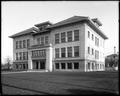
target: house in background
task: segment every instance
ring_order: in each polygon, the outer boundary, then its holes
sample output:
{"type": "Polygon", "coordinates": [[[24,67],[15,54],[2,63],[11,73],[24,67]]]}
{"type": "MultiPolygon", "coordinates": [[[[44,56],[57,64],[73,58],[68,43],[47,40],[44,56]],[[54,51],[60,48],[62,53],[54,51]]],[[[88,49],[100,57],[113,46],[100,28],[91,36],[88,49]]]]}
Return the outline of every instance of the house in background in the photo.
{"type": "Polygon", "coordinates": [[[13,35],[9,37],[14,39],[13,40],[13,53],[14,65],[14,69],[18,70],[22,70],[24,69],[38,71],[36,70],[55,71],[101,71],[105,70],[104,44],[107,37],[100,29],[99,27],[103,25],[102,24],[97,18],[90,19],[89,17],[79,16],[74,16],[72,17],[57,23],[53,24],[49,22],[49,21],[38,24],[36,24],[32,27],[28,29],[13,35]]]}
{"type": "Polygon", "coordinates": [[[118,70],[119,58],[119,54],[113,54],[106,56],[105,60],[105,64],[106,70],[118,70]]]}

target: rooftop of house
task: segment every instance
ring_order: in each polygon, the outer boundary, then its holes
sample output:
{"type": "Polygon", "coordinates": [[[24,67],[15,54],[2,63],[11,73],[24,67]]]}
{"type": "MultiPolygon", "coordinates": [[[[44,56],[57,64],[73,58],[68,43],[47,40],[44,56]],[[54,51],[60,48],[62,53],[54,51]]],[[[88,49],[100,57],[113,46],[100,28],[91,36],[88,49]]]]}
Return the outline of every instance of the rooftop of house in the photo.
{"type": "MultiPolygon", "coordinates": [[[[95,19],[90,19],[89,17],[81,16],[74,16],[72,17],[71,17],[67,19],[61,21],[57,23],[53,24],[48,21],[41,23],[33,25],[36,26],[31,28],[30,28],[21,32],[15,34],[11,36],[8,37],[13,38],[14,38],[18,36],[25,35],[23,34],[28,34],[32,32],[34,33],[38,33],[41,32],[40,28],[39,27],[42,25],[46,25],[44,24],[50,25],[45,28],[47,29],[51,29],[55,28],[69,24],[70,24],[83,21],[87,21],[89,25],[93,27],[99,35],[101,35],[104,39],[108,39],[108,37],[104,34],[103,33],[94,23],[95,22],[99,24],[100,25],[102,25],[100,21],[98,19],[94,18],[95,19]],[[34,28],[37,27],[38,27],[38,28],[34,28]]],[[[44,32],[43,29],[42,32],[44,32]]]]}

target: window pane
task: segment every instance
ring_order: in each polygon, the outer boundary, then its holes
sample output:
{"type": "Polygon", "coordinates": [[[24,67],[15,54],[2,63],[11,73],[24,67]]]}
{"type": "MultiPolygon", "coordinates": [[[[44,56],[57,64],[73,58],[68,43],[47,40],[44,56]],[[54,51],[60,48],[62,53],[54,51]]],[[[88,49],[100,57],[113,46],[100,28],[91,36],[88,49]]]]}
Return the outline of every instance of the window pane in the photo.
{"type": "Polygon", "coordinates": [[[40,38],[37,38],[37,43],[39,46],[40,42],[40,38]]]}
{"type": "Polygon", "coordinates": [[[72,57],[72,47],[67,47],[68,55],[68,57],[72,57]]]}
{"type": "Polygon", "coordinates": [[[58,58],[59,58],[59,48],[55,48],[55,57],[58,58]]]}
{"type": "Polygon", "coordinates": [[[16,41],[16,49],[18,49],[18,41],[16,41]]]}
{"type": "Polygon", "coordinates": [[[41,37],[41,43],[43,46],[44,42],[44,37],[41,37]]]}
{"type": "Polygon", "coordinates": [[[61,34],[61,41],[62,43],[66,41],[65,39],[66,35],[65,37],[65,32],[64,32],[62,33],[61,34]]]}
{"type": "Polygon", "coordinates": [[[90,63],[88,63],[88,69],[90,69],[90,63]]]}
{"type": "Polygon", "coordinates": [[[26,48],[26,40],[23,40],[23,48],[26,48]]]}
{"type": "Polygon", "coordinates": [[[18,53],[16,53],[16,60],[18,60],[18,53]]]}
{"type": "Polygon", "coordinates": [[[79,30],[74,30],[74,41],[79,41],[79,30]]]}
{"type": "Polygon", "coordinates": [[[72,69],[72,63],[67,63],[68,69],[72,69]]]}
{"type": "Polygon", "coordinates": [[[90,32],[88,30],[88,39],[90,36],[90,32]]]}
{"type": "Polygon", "coordinates": [[[55,44],[59,43],[59,33],[57,34],[55,34],[55,44]]]}
{"type": "Polygon", "coordinates": [[[65,57],[66,52],[64,51],[66,51],[65,48],[61,48],[61,57],[65,57]]]}
{"type": "Polygon", "coordinates": [[[19,41],[19,48],[22,48],[22,41],[19,41]]]}
{"type": "Polygon", "coordinates": [[[92,40],[94,40],[94,35],[92,33],[92,40]]]}
{"type": "Polygon", "coordinates": [[[79,56],[79,46],[74,46],[74,55],[75,57],[79,56]]]}
{"type": "Polygon", "coordinates": [[[59,63],[55,63],[55,68],[58,69],[59,69],[59,63]]]}
{"type": "Polygon", "coordinates": [[[72,40],[72,31],[68,31],[67,34],[67,38],[68,42],[71,42],[72,40]]]}
{"type": "Polygon", "coordinates": [[[74,69],[79,69],[79,63],[77,62],[75,63],[74,64],[74,69]]]}
{"type": "Polygon", "coordinates": [[[48,36],[45,36],[45,44],[48,44],[48,36]]]}
{"type": "Polygon", "coordinates": [[[27,39],[27,47],[31,46],[30,45],[30,39],[27,39]]]}
{"type": "Polygon", "coordinates": [[[65,69],[65,63],[61,63],[61,69],[65,69]]]}

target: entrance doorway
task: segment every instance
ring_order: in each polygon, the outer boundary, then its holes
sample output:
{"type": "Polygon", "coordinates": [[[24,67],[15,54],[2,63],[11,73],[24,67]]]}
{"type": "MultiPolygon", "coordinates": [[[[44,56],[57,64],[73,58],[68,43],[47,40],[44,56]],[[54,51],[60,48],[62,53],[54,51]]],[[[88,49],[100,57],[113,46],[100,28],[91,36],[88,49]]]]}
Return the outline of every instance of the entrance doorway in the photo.
{"type": "Polygon", "coordinates": [[[46,63],[45,65],[45,60],[34,60],[33,63],[33,69],[45,69],[46,67],[45,68],[46,63]]]}
{"type": "Polygon", "coordinates": [[[45,61],[40,61],[40,69],[45,69],[45,61]]]}

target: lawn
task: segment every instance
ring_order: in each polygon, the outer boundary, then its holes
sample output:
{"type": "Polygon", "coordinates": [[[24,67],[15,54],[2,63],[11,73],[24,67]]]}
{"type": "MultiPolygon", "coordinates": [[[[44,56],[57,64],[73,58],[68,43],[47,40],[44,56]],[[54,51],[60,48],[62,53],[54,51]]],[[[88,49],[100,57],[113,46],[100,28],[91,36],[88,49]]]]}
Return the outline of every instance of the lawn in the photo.
{"type": "Polygon", "coordinates": [[[63,94],[64,95],[74,95],[78,94],[83,95],[99,94],[106,95],[113,94],[118,94],[118,72],[27,72],[25,73],[20,73],[6,74],[2,74],[2,94],[17,95],[55,95],[59,94],[59,95],[63,94]]]}

